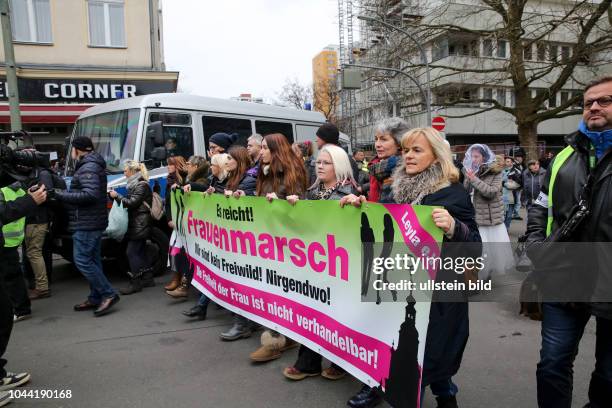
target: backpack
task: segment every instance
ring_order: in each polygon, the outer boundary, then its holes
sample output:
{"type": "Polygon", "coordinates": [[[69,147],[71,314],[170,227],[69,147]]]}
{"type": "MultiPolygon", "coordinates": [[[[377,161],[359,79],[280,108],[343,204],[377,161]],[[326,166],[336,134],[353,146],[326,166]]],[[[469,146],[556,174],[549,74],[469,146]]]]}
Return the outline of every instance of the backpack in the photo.
{"type": "Polygon", "coordinates": [[[163,202],[159,194],[155,192],[152,192],[152,203],[150,207],[148,203],[144,202],[145,206],[149,209],[151,215],[155,220],[159,220],[163,217],[165,212],[163,202]]]}

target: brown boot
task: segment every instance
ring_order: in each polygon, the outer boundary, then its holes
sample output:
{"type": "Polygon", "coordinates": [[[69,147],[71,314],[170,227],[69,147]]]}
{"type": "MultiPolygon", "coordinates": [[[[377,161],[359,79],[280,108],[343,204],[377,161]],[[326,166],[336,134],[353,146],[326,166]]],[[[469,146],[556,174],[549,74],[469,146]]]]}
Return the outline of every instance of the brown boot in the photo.
{"type": "Polygon", "coordinates": [[[186,299],[188,295],[188,286],[189,284],[186,277],[182,275],[181,280],[179,286],[175,289],[171,291],[166,291],[167,294],[172,297],[175,298],[180,299],[178,298],[186,299]]]}
{"type": "Polygon", "coordinates": [[[34,289],[29,291],[28,296],[30,300],[34,300],[44,298],[50,297],[51,295],[50,291],[48,290],[34,289]]]}
{"type": "Polygon", "coordinates": [[[180,283],[181,278],[181,274],[178,272],[173,272],[172,276],[171,281],[166,284],[164,288],[165,290],[170,291],[177,289],[180,283]]]}
{"type": "Polygon", "coordinates": [[[294,347],[298,346],[298,343],[277,332],[270,330],[265,330],[261,336],[261,347],[254,352],[250,354],[251,360],[257,362],[267,362],[281,357],[282,352],[294,347]]]}

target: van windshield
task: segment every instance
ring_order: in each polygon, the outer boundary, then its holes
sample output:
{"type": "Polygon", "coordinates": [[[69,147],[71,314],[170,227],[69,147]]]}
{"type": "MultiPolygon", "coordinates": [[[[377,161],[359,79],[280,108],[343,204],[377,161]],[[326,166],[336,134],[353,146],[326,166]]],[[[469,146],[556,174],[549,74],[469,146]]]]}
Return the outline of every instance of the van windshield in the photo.
{"type": "MultiPolygon", "coordinates": [[[[107,165],[107,170],[110,174],[123,172],[123,163],[128,159],[134,159],[135,149],[137,141],[137,134],[140,115],[140,109],[130,109],[106,113],[84,118],[77,121],[73,137],[84,136],[91,138],[95,149],[105,160],[107,165]]],[[[69,168],[73,170],[75,164],[71,161],[69,168]]]]}

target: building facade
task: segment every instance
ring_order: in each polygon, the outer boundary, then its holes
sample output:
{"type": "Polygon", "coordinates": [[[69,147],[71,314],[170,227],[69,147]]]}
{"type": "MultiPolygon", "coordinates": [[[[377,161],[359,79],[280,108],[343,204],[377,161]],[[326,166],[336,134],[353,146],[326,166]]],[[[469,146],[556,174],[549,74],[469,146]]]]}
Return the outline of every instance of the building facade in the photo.
{"type": "Polygon", "coordinates": [[[581,91],[591,79],[612,71],[610,49],[601,49],[596,46],[598,38],[608,38],[612,33],[604,15],[589,36],[588,45],[593,52],[585,52],[585,46],[580,43],[575,21],[588,19],[592,12],[591,5],[572,11],[572,1],[527,2],[521,22],[523,33],[520,41],[521,58],[517,60],[516,43],[511,42],[501,17],[479,0],[362,0],[360,11],[359,41],[349,46],[357,65],[382,67],[387,69],[363,69],[362,89],[356,90],[352,106],[344,109],[355,130],[357,145],[372,145],[374,124],[382,118],[394,115],[405,117],[414,127],[428,125],[424,102],[427,91],[427,77],[419,46],[423,49],[429,66],[432,114],[446,117],[446,136],[452,145],[465,145],[476,142],[505,145],[512,145],[518,141],[519,131],[516,114],[521,106],[517,99],[537,104],[537,114],[544,118],[537,125],[538,144],[556,149],[563,146],[563,136],[576,130],[581,111],[581,91]],[[523,64],[527,83],[526,92],[519,96],[512,78],[514,64],[523,64]],[[568,65],[572,71],[560,87],[558,83],[568,65]],[[555,20],[557,25],[549,24],[549,20],[555,20]]]}
{"type": "MultiPolygon", "coordinates": [[[[56,151],[62,156],[65,137],[71,133],[74,122],[80,113],[91,106],[120,98],[152,93],[177,91],[178,72],[165,72],[162,37],[163,33],[161,8],[158,0],[10,0],[10,10],[22,121],[24,130],[46,132],[50,134],[33,137],[37,148],[44,151],[56,151]]],[[[0,68],[0,124],[5,129],[11,128],[7,98],[6,73],[3,62],[0,68]]],[[[4,61],[3,48],[0,52],[0,60],[4,61]]]]}
{"type": "Polygon", "coordinates": [[[339,65],[339,50],[337,45],[331,45],[326,47],[313,58],[312,62],[313,94],[314,110],[318,111],[324,114],[328,120],[333,120],[337,114],[338,99],[337,84],[337,80],[339,65]]]}

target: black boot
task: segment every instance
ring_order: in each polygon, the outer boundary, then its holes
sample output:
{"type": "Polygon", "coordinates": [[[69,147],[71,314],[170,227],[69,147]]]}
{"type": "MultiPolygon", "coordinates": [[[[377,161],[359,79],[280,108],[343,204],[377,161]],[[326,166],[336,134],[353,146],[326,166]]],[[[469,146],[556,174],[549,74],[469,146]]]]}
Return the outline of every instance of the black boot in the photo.
{"type": "Polygon", "coordinates": [[[436,397],[437,404],[437,408],[458,408],[457,401],[455,396],[443,396],[441,397],[436,397]]]}
{"type": "Polygon", "coordinates": [[[142,268],[142,286],[146,288],[147,287],[154,287],[155,283],[153,275],[153,267],[142,268]]]}
{"type": "Polygon", "coordinates": [[[182,314],[188,317],[192,318],[197,317],[199,321],[200,320],[205,320],[207,312],[205,308],[200,305],[195,305],[195,306],[188,310],[182,312],[182,314]]]}
{"type": "Polygon", "coordinates": [[[130,275],[130,281],[128,285],[124,288],[120,289],[120,293],[123,295],[129,295],[142,291],[143,285],[142,274],[135,275],[131,274],[130,275]]]}
{"type": "Polygon", "coordinates": [[[366,385],[364,385],[360,391],[347,402],[347,405],[353,408],[370,408],[375,406],[382,402],[382,398],[379,394],[377,390],[366,385]]]}

